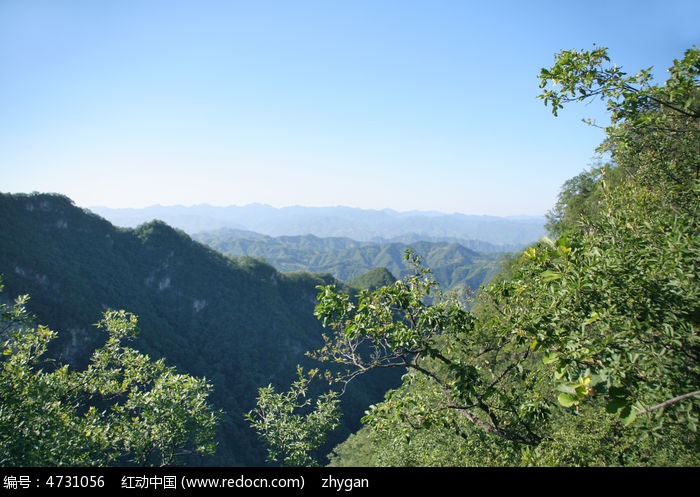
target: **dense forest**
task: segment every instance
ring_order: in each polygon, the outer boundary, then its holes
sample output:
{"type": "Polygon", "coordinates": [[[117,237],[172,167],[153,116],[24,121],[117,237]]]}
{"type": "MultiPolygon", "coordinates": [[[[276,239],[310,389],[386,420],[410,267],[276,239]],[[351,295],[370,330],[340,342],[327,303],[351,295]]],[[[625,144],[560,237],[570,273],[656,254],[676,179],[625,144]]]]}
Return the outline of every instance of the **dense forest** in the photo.
{"type": "Polygon", "coordinates": [[[258,405],[248,418],[268,447],[270,459],[292,465],[314,463],[309,450],[317,445],[318,433],[333,426],[331,419],[342,400],[338,392],[369,371],[394,367],[406,372],[399,388],[392,390],[363,417],[364,427],[332,451],[332,466],[667,466],[700,464],[700,439],[697,428],[700,409],[700,288],[699,282],[700,106],[700,49],[693,47],[671,66],[666,84],[653,84],[651,68],[629,75],[610,61],[606,48],[561,51],[540,74],[541,97],[556,117],[566,104],[601,98],[611,113],[599,164],[566,182],[548,218],[549,235],[514,256],[499,274],[469,302],[439,293],[435,279],[418,254],[406,252],[414,272],[401,280],[372,291],[349,293],[330,283],[320,297],[316,312],[327,330],[324,346],[309,353],[321,361],[346,366],[344,371],[329,376],[336,386],[317,399],[311,414],[301,411],[300,392],[315,378],[298,379],[286,393],[267,387],[259,390],[258,405]],[[373,354],[358,353],[362,346],[372,348],[373,354]]]}
{"type": "MultiPolygon", "coordinates": [[[[129,345],[155,360],[162,358],[179,372],[205,379],[212,386],[207,398],[212,410],[221,411],[215,434],[216,451],[212,454],[178,456],[177,461],[182,464],[229,466],[265,464],[265,451],[244,419],[244,414],[254,406],[257,387],[267,384],[285,385],[295,377],[294,364],[314,365],[303,353],[321,344],[322,327],[313,314],[318,286],[337,281],[328,274],[280,273],[271,266],[253,258],[229,258],[192,240],[189,236],[157,220],[133,229],[118,229],[92,212],[76,207],[69,198],[54,194],[1,194],[0,199],[0,272],[3,276],[3,329],[14,324],[12,298],[28,294],[21,315],[32,314],[37,318],[29,324],[46,325],[58,335],[43,343],[48,349],[44,356],[27,358],[27,372],[46,364],[65,364],[78,371],[95,366],[90,362],[95,349],[107,340],[107,321],[100,330],[94,326],[106,311],[126,310],[136,315],[139,332],[129,345]]],[[[360,417],[369,404],[380,399],[386,389],[398,384],[400,372],[382,372],[348,392],[348,399],[340,429],[329,437],[329,448],[358,427],[360,417]]],[[[32,425],[27,414],[28,407],[20,402],[14,415],[8,408],[0,413],[0,436],[14,438],[14,434],[23,434],[25,445],[31,444],[32,425]],[[27,432],[16,431],[17,424],[27,427],[27,432]]],[[[56,401],[84,406],[99,408],[105,400],[85,391],[79,400],[58,392],[56,401]]],[[[357,284],[373,286],[388,282],[391,277],[384,270],[362,275],[357,284]]],[[[7,383],[2,383],[4,404],[16,387],[10,362],[2,362],[7,383]]],[[[139,460],[126,450],[117,462],[139,460]]],[[[47,450],[45,464],[67,460],[52,456],[47,450]]],[[[2,347],[8,353],[19,345],[11,340],[2,347]]],[[[13,445],[4,437],[2,446],[11,452],[13,445]]],[[[52,410],[37,401],[33,409],[52,410]]],[[[56,426],[45,420],[40,424],[56,426]]]]}
{"type": "MultiPolygon", "coordinates": [[[[425,244],[394,246],[408,269],[395,275],[382,266],[344,282],[328,273],[282,272],[259,258],[226,256],[160,221],[120,229],[58,194],[0,194],[0,272],[3,276],[0,309],[0,464],[8,466],[184,464],[188,465],[475,466],[700,466],[700,270],[700,49],[692,47],[670,66],[665,83],[654,83],[651,68],[630,75],[611,62],[606,48],[590,50],[565,50],[540,72],[540,97],[555,115],[574,103],[601,98],[611,115],[598,164],[566,182],[548,216],[548,235],[502,261],[498,274],[485,276],[473,294],[451,291],[425,244]]],[[[476,263],[478,254],[459,252],[476,263]]]]}

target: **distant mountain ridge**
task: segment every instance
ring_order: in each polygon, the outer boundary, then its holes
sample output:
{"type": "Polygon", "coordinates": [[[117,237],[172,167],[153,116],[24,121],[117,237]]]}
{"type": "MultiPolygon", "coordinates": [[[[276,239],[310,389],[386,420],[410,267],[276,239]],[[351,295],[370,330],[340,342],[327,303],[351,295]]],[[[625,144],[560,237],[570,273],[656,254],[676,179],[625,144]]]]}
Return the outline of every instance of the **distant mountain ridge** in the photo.
{"type": "Polygon", "coordinates": [[[413,249],[431,269],[443,289],[463,289],[467,287],[475,290],[499,271],[501,255],[480,253],[454,242],[415,241],[411,243],[390,243],[364,242],[341,237],[331,237],[323,238],[312,235],[284,236],[272,237],[252,232],[232,229],[221,229],[193,234],[193,238],[225,254],[236,257],[245,256],[261,258],[281,271],[305,271],[313,273],[329,273],[339,280],[350,281],[376,268],[385,268],[399,279],[409,271],[405,264],[404,255],[407,249],[413,249]]]}
{"type": "Polygon", "coordinates": [[[545,235],[545,217],[505,217],[450,214],[428,211],[399,212],[390,209],[374,210],[346,207],[306,207],[298,206],[278,208],[260,204],[220,207],[202,204],[189,207],[181,206],[153,206],[140,209],[118,209],[102,207],[89,208],[118,226],[133,227],[155,219],[159,219],[190,234],[224,228],[230,228],[251,231],[273,237],[282,236],[313,235],[320,237],[344,237],[359,241],[392,242],[409,243],[419,240],[457,242],[471,249],[482,251],[517,251],[545,235]]]}

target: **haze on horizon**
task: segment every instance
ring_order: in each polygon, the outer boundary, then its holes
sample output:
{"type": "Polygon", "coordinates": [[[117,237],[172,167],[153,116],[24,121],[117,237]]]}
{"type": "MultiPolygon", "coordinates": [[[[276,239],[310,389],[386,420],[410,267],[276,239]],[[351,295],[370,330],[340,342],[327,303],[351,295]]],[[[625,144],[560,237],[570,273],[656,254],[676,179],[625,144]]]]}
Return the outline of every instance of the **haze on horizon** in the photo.
{"type": "Polygon", "coordinates": [[[365,209],[499,215],[542,215],[553,206],[562,183],[590,166],[604,134],[601,129],[584,125],[580,119],[590,117],[605,125],[605,112],[599,103],[565,108],[556,119],[537,97],[539,68],[551,65],[555,53],[570,48],[608,47],[611,59],[631,73],[654,64],[656,80],[665,80],[667,67],[698,39],[699,3],[685,0],[622,2],[501,1],[497,2],[432,1],[332,2],[133,1],[108,2],[30,0],[0,3],[0,170],[0,192],[56,192],[69,196],[77,205],[139,208],[155,205],[196,205],[347,206],[365,209]]]}
{"type": "Polygon", "coordinates": [[[470,214],[465,212],[419,209],[395,209],[390,207],[378,208],[369,208],[346,205],[303,205],[299,204],[275,206],[267,203],[255,202],[243,204],[230,204],[224,205],[203,202],[190,204],[153,204],[136,207],[113,207],[97,204],[83,207],[105,213],[112,211],[116,214],[121,213],[125,214],[131,211],[144,211],[160,209],[167,210],[176,209],[186,211],[201,208],[217,210],[219,209],[236,208],[244,209],[252,207],[259,207],[280,210],[301,208],[310,210],[321,209],[325,210],[344,209],[358,210],[366,212],[389,212],[401,215],[421,214],[432,215],[460,215],[467,216],[513,218],[545,220],[545,215],[529,214],[497,215],[489,214],[470,214]]]}

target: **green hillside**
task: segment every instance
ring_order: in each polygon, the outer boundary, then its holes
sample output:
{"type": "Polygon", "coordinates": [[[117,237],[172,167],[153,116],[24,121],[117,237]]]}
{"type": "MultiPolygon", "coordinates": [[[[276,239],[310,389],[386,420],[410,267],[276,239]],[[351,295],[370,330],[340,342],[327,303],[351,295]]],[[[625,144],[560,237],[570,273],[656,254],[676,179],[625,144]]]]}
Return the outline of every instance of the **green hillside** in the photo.
{"type": "MultiPolygon", "coordinates": [[[[189,461],[193,464],[220,465],[259,465],[265,463],[263,448],[242,416],[253,407],[258,386],[288,383],[298,362],[313,364],[303,357],[305,351],[320,345],[321,326],[313,314],[318,285],[334,282],[332,276],[297,272],[284,274],[253,258],[230,258],[194,241],[184,233],[157,221],[132,229],[119,229],[91,212],[77,208],[65,196],[42,194],[0,195],[0,270],[6,287],[1,297],[8,299],[20,294],[30,294],[29,308],[41,322],[60,332],[52,354],[77,367],[85,366],[90,351],[105,339],[93,326],[107,308],[125,309],[138,315],[141,331],[135,347],[155,358],[162,357],[182,371],[206,378],[213,383],[212,401],[226,413],[217,438],[220,447],[212,458],[189,461]]],[[[363,411],[397,381],[397,374],[382,374],[347,392],[351,407],[345,410],[343,425],[333,437],[335,441],[358,427],[363,411]]]]}
{"type": "Polygon", "coordinates": [[[479,253],[458,243],[417,241],[409,244],[396,242],[388,243],[363,242],[341,237],[322,238],[312,235],[271,237],[260,234],[230,229],[222,229],[194,234],[193,238],[223,253],[233,256],[249,256],[263,259],[281,271],[304,271],[329,273],[341,281],[349,281],[377,267],[385,268],[399,279],[408,273],[403,254],[410,247],[423,256],[427,265],[431,267],[443,290],[470,288],[474,291],[498,272],[502,254],[492,253],[479,253]]]}

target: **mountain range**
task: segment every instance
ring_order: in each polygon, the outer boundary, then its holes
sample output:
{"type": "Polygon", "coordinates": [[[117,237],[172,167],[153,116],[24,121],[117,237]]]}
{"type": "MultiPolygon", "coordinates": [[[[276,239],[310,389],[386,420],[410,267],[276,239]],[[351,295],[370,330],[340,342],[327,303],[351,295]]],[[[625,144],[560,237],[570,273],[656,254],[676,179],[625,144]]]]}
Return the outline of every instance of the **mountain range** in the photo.
{"type": "Polygon", "coordinates": [[[418,241],[457,242],[468,248],[479,251],[510,252],[519,250],[545,235],[545,217],[509,217],[483,216],[423,211],[398,212],[390,209],[374,210],[345,207],[306,207],[298,206],[278,208],[260,204],[221,207],[203,204],[192,206],[153,206],[140,209],[118,209],[95,206],[89,209],[116,225],[124,227],[134,227],[157,218],[190,234],[226,228],[250,231],[274,237],[283,236],[314,235],[320,237],[344,237],[359,241],[412,243],[418,241]]]}
{"type": "Polygon", "coordinates": [[[318,237],[314,235],[305,235],[272,237],[252,232],[224,228],[218,230],[196,233],[191,237],[221,252],[234,257],[247,256],[259,258],[271,264],[281,272],[300,271],[327,273],[342,281],[350,281],[375,268],[385,268],[397,278],[401,278],[409,272],[405,262],[405,252],[410,249],[423,258],[443,290],[476,289],[493,276],[500,270],[502,253],[479,253],[455,242],[440,242],[418,241],[410,243],[388,242],[384,243],[361,241],[340,237],[318,237]]]}

